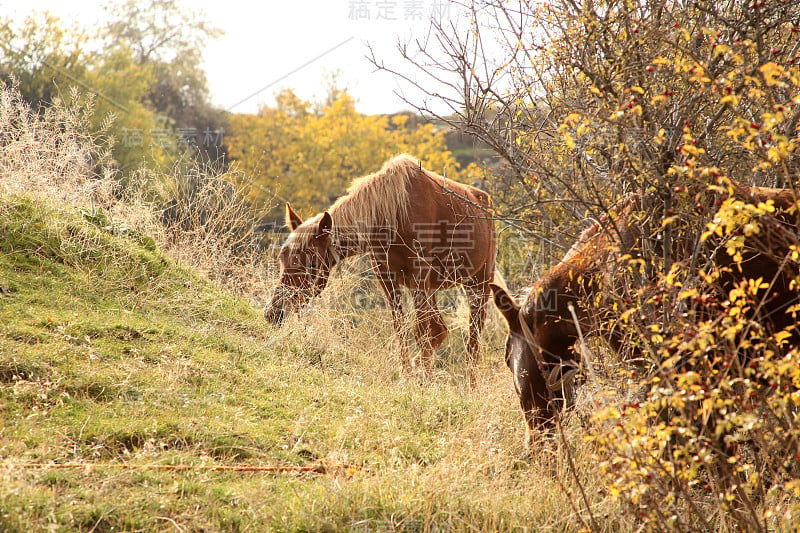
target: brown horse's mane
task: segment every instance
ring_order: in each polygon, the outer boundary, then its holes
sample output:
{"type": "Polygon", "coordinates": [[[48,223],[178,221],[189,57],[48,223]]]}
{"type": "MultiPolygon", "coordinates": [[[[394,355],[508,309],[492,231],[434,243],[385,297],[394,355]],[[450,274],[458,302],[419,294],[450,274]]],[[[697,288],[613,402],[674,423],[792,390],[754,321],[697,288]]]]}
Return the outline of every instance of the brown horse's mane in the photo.
{"type": "Polygon", "coordinates": [[[598,234],[604,228],[599,220],[592,220],[591,225],[586,228],[580,233],[575,242],[568,250],[559,262],[562,263],[570,263],[573,258],[584,251],[586,244],[598,234]]]}
{"type": "MultiPolygon", "coordinates": [[[[580,233],[575,242],[568,250],[563,257],[554,268],[556,270],[574,268],[578,265],[584,265],[588,258],[590,265],[595,258],[595,248],[603,247],[616,238],[614,226],[621,220],[623,225],[627,225],[634,199],[629,197],[622,200],[615,209],[620,212],[613,216],[608,212],[604,213],[599,219],[593,219],[591,224],[580,233]],[[588,246],[591,241],[596,241],[593,247],[588,246]]],[[[623,233],[628,232],[622,227],[623,233]]]]}
{"type": "Polygon", "coordinates": [[[421,168],[418,160],[406,154],[401,154],[386,162],[379,171],[353,180],[345,195],[337,199],[329,211],[334,220],[334,225],[348,226],[361,228],[395,226],[408,219],[409,190],[408,184],[414,174],[421,168]]]}
{"type": "MultiPolygon", "coordinates": [[[[353,180],[347,190],[346,194],[338,198],[328,210],[333,220],[333,234],[339,236],[346,231],[348,239],[353,239],[359,242],[368,242],[373,233],[382,229],[395,229],[408,220],[408,209],[410,201],[409,184],[415,174],[420,171],[433,177],[434,173],[421,168],[420,163],[416,158],[406,154],[400,154],[389,160],[376,172],[353,180]]],[[[313,232],[304,233],[297,238],[311,238],[313,232]]],[[[314,222],[318,221],[321,215],[317,215],[308,220],[314,222]]]]}

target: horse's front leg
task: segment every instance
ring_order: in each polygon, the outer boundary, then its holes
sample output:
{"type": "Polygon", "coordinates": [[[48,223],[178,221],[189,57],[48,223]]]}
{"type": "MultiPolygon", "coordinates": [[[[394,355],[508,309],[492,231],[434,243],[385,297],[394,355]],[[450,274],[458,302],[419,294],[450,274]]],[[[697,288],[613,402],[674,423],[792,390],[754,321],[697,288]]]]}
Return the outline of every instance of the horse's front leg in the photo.
{"type": "Polygon", "coordinates": [[[432,369],[433,355],[446,338],[448,331],[437,305],[435,293],[424,288],[415,288],[413,292],[416,315],[414,331],[417,342],[421,351],[421,362],[424,372],[429,375],[432,369]]]}
{"type": "Polygon", "coordinates": [[[378,281],[388,301],[391,312],[393,324],[393,328],[399,340],[400,346],[400,360],[404,371],[409,372],[411,369],[411,363],[409,353],[409,342],[407,333],[404,323],[404,314],[403,310],[401,289],[397,284],[393,275],[386,269],[376,264],[372,264],[377,277],[378,281]]]}

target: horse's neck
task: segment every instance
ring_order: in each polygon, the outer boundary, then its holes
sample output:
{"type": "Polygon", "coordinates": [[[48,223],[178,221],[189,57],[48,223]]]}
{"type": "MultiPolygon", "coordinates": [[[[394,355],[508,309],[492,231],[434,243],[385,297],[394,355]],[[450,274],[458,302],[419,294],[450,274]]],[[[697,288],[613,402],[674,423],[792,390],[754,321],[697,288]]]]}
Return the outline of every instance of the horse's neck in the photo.
{"type": "Polygon", "coordinates": [[[388,229],[383,227],[374,227],[374,223],[361,220],[354,220],[354,214],[349,203],[347,199],[334,205],[329,211],[333,219],[334,229],[332,245],[340,259],[363,254],[370,253],[375,247],[377,242],[388,242],[391,238],[388,229]]]}

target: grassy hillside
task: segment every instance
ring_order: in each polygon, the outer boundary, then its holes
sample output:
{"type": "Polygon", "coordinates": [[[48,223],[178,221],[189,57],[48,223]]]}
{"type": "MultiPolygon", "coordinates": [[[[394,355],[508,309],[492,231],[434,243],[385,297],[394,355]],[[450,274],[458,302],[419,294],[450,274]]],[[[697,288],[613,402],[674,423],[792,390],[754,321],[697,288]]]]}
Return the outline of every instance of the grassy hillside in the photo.
{"type": "MultiPolygon", "coordinates": [[[[378,320],[367,327],[383,340],[355,349],[357,340],[341,341],[365,328],[365,323],[339,323],[338,342],[309,314],[278,330],[264,324],[259,311],[167,257],[147,237],[108,226],[74,208],[13,194],[0,197],[0,531],[58,530],[109,531],[154,530],[344,530],[379,531],[577,529],[581,526],[572,507],[578,496],[556,444],[545,445],[530,457],[522,446],[522,419],[497,345],[486,350],[479,390],[464,392],[457,371],[447,367],[428,385],[397,374],[387,327],[378,320]]],[[[594,510],[602,516],[605,500],[598,500],[594,510]]],[[[609,530],[621,527],[611,519],[609,530]]]]}

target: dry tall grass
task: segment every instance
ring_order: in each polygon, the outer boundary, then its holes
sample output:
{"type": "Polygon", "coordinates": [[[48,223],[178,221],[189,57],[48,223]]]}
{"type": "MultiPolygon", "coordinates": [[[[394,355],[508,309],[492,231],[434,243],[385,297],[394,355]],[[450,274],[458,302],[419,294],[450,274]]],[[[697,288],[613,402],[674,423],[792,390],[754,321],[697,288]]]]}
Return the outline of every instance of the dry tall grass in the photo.
{"type": "Polygon", "coordinates": [[[116,232],[135,232],[152,237],[160,247],[178,260],[194,268],[239,294],[262,300],[268,288],[263,282],[271,277],[262,254],[251,243],[256,215],[248,206],[241,190],[232,185],[225,174],[208,165],[197,163],[177,165],[170,175],[160,175],[143,168],[128,179],[128,187],[121,188],[111,156],[112,140],[101,134],[92,135],[89,120],[94,110],[91,99],[71,98],[72,104],[58,102],[36,113],[13,88],[2,88],[0,92],[0,194],[25,194],[74,207],[82,211],[87,218],[116,232]]]}
{"type": "Polygon", "coordinates": [[[55,200],[74,206],[85,206],[90,201],[109,198],[114,189],[109,173],[109,147],[103,147],[89,133],[89,119],[93,111],[91,99],[86,105],[54,105],[35,113],[14,89],[2,88],[0,92],[0,148],[0,193],[21,192],[55,200]]]}

